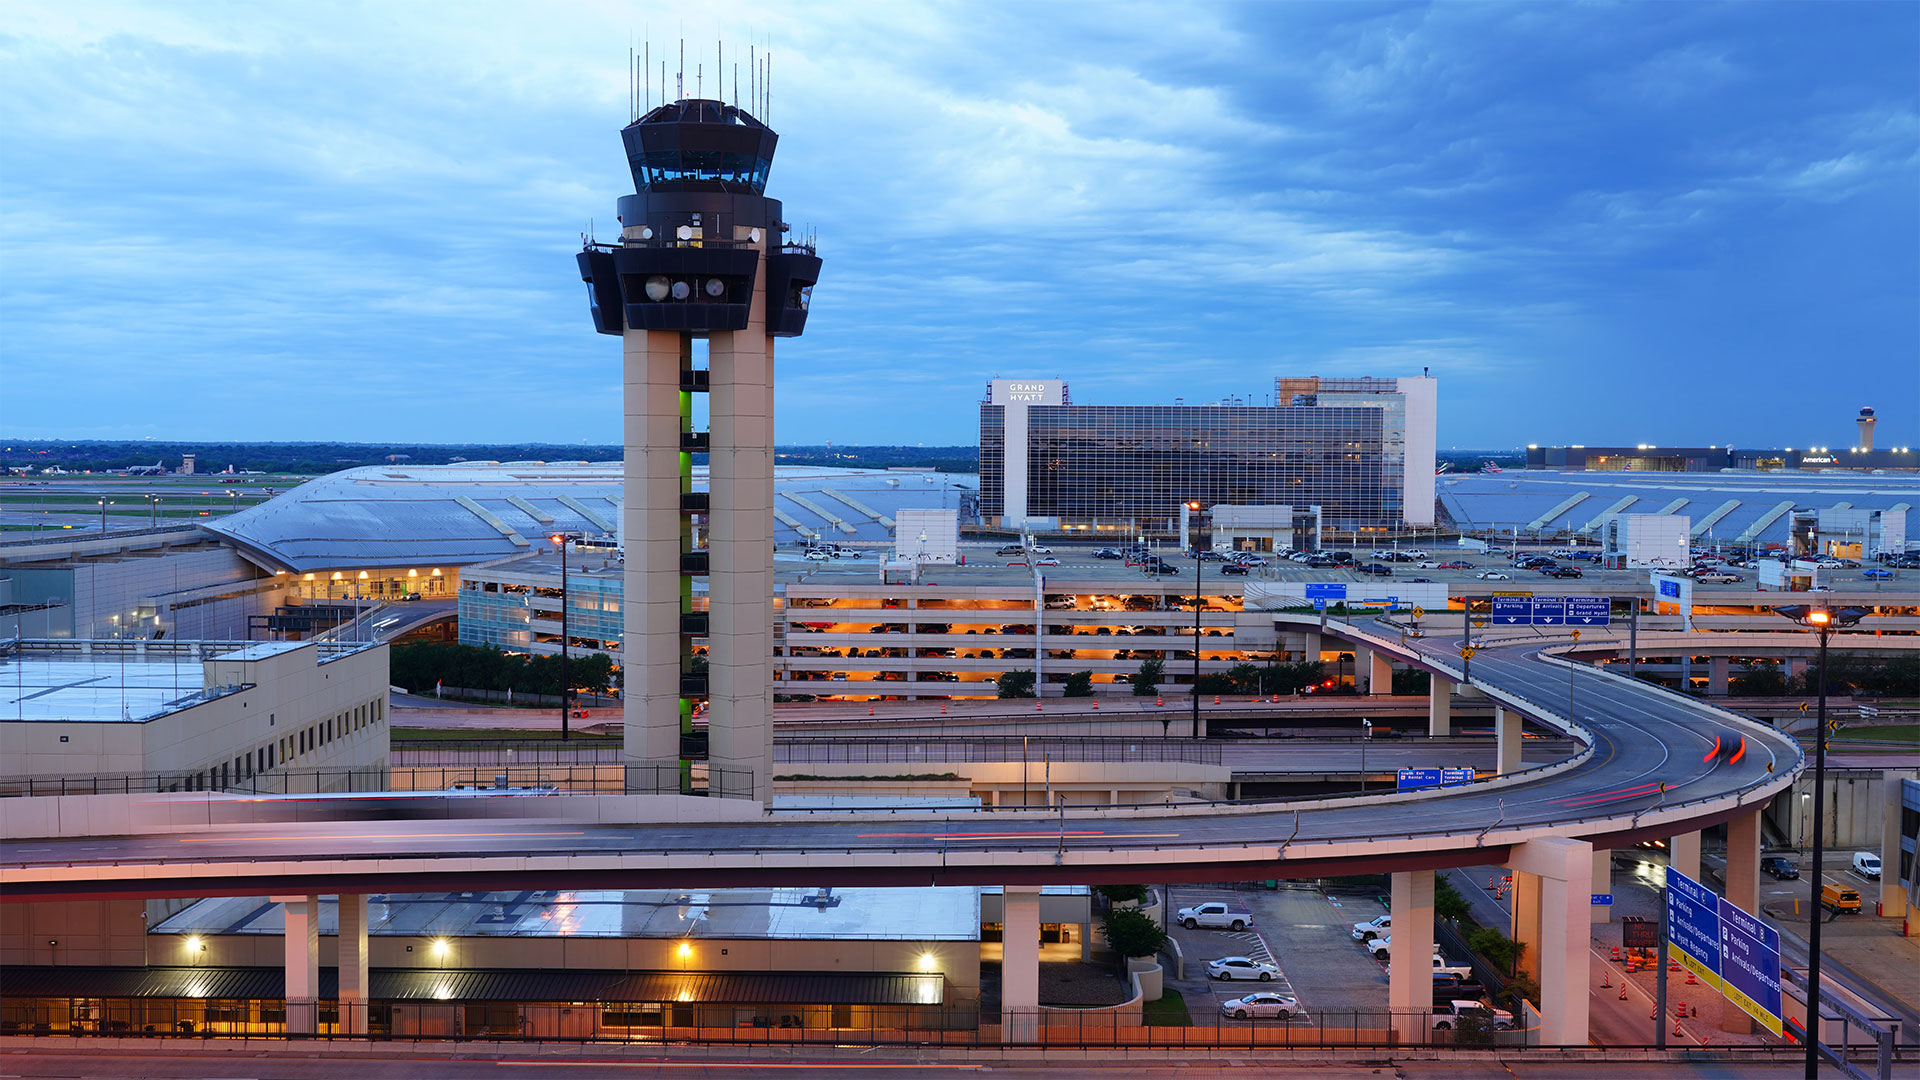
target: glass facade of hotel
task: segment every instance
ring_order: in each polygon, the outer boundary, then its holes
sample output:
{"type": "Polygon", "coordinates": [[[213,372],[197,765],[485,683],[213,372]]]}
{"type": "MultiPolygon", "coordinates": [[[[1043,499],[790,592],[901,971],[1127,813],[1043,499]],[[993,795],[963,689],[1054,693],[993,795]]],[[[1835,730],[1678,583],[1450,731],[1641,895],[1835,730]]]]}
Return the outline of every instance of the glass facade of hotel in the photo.
{"type": "MultiPolygon", "coordinates": [[[[1321,506],[1325,526],[1347,529],[1391,524],[1401,520],[1404,498],[1401,463],[1386,451],[1388,410],[1370,402],[1271,407],[1232,405],[1121,406],[1071,405],[1028,407],[1026,429],[1028,517],[1055,518],[1066,528],[1166,529],[1183,503],[1196,498],[1205,504],[1321,506]]],[[[981,405],[981,485],[983,518],[993,520],[1007,516],[1005,406],[981,405]]]]}

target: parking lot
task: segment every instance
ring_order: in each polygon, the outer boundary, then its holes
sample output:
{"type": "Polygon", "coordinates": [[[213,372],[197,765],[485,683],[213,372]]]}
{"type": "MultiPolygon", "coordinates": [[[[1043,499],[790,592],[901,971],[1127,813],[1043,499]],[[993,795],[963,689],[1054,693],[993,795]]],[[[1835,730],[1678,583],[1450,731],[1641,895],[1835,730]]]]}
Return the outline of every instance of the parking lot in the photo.
{"type": "Polygon", "coordinates": [[[1187,978],[1177,981],[1169,971],[1166,984],[1180,990],[1197,1025],[1276,1025],[1284,1022],[1271,1019],[1237,1020],[1221,1015],[1221,1003],[1256,990],[1276,990],[1300,1000],[1301,1016],[1289,1022],[1296,1025],[1349,1025],[1353,1014],[1379,1013],[1387,1009],[1387,973],[1350,934],[1351,926],[1386,912],[1375,894],[1330,894],[1308,882],[1280,883],[1280,888],[1173,886],[1171,910],[1219,899],[1247,908],[1254,914],[1254,928],[1245,932],[1170,927],[1169,931],[1183,951],[1187,978]],[[1212,982],[1206,975],[1206,961],[1237,954],[1278,965],[1282,976],[1274,982],[1212,982]]]}

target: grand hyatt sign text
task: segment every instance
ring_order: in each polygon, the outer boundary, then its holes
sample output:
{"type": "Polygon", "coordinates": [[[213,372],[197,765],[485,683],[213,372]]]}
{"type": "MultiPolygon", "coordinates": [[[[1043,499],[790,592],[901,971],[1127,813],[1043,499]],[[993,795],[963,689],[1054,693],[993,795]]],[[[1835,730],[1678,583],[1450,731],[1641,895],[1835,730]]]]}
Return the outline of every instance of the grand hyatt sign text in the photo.
{"type": "Polygon", "coordinates": [[[1059,405],[1064,403],[1064,382],[1057,380],[1025,381],[1009,380],[994,380],[992,384],[992,403],[999,405],[1059,405]]]}

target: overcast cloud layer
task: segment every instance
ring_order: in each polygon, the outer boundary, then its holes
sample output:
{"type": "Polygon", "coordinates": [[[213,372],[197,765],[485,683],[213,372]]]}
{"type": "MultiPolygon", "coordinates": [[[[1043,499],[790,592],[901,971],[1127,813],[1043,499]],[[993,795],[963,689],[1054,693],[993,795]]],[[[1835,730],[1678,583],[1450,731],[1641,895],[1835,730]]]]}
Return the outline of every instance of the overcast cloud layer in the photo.
{"type": "Polygon", "coordinates": [[[572,255],[589,223],[611,238],[615,198],[632,190],[617,132],[628,116],[627,49],[651,36],[656,61],[684,33],[711,96],[716,37],[732,62],[753,46],[774,51],[772,123],[782,137],[769,188],[796,226],[817,231],[826,265],[805,338],[780,343],[778,440],[787,443],[971,443],[990,376],[1065,377],[1081,403],[1266,400],[1275,374],[1435,374],[1441,381],[1441,444],[1473,448],[1550,442],[1850,446],[1858,406],[1879,407],[1881,445],[1920,444],[1920,4],[1258,5],[707,4],[699,26],[636,4],[147,5],[9,3],[0,48],[0,430],[18,436],[467,441],[618,441],[619,346],[592,331],[572,255]]]}

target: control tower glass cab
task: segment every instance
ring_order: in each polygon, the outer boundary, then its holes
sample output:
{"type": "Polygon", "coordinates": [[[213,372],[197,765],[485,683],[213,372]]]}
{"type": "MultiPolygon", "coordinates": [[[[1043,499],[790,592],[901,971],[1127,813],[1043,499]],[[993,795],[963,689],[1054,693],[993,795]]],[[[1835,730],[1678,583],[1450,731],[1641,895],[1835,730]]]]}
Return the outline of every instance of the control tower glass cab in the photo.
{"type": "Polygon", "coordinates": [[[659,106],[621,131],[636,191],[618,200],[619,244],[588,243],[577,259],[596,331],[623,338],[625,435],[625,635],[623,646],[627,788],[636,793],[682,792],[692,788],[700,753],[688,734],[697,702],[707,702],[706,787],[710,795],[767,801],[771,781],[774,339],[801,335],[822,262],[810,246],[786,243],[782,205],[764,194],[779,136],[747,112],[717,100],[690,99],[659,106]],[[692,491],[692,455],[709,454],[709,492],[692,491]],[[709,431],[693,429],[695,393],[708,393],[709,431]],[[708,610],[694,610],[694,578],[708,578],[708,610]],[[696,367],[695,339],[705,339],[707,367],[696,367]]]}

